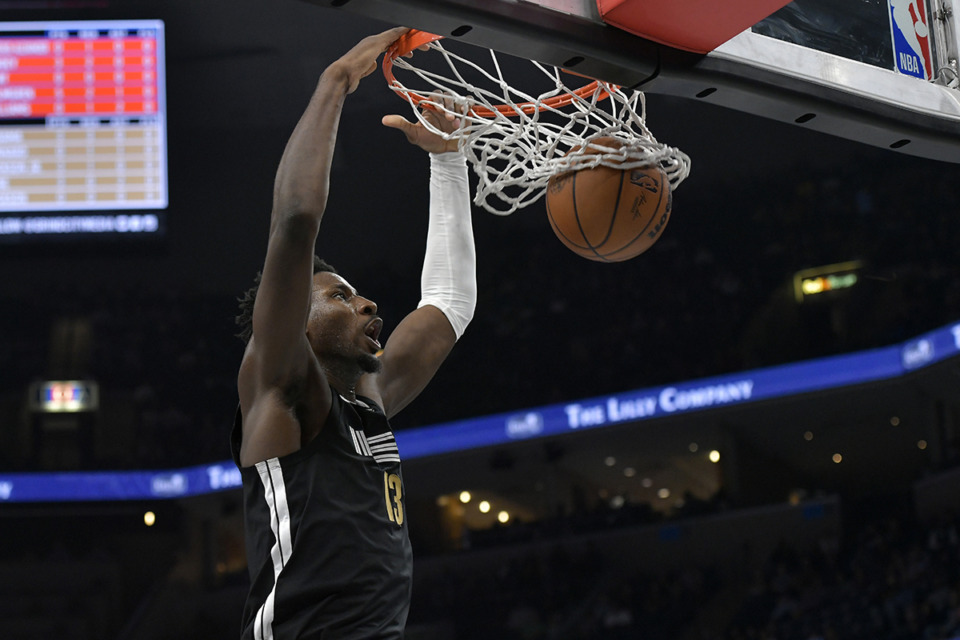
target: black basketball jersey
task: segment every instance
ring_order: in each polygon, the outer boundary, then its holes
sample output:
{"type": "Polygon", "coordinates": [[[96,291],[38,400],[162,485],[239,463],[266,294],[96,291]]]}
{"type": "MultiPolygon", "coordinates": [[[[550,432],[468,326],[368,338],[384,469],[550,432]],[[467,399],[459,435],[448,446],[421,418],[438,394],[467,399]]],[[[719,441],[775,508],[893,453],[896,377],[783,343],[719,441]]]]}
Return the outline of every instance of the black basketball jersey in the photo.
{"type": "MultiPolygon", "coordinates": [[[[270,459],[242,469],[246,544],[251,584],[242,619],[242,640],[299,639],[402,639],[410,599],[412,564],[399,455],[394,436],[382,411],[371,401],[363,398],[355,405],[345,400],[334,390],[330,415],[318,436],[301,450],[282,457],[270,459]]],[[[241,420],[239,409],[231,437],[234,461],[240,466],[241,420]]]]}

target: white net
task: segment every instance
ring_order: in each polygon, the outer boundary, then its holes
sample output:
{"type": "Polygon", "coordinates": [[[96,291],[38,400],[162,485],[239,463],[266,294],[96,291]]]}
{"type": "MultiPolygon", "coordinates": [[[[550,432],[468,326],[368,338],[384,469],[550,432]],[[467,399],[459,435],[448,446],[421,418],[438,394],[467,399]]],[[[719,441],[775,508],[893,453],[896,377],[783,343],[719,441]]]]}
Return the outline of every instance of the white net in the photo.
{"type": "Polygon", "coordinates": [[[448,51],[438,42],[431,42],[428,47],[443,56],[449,68],[440,73],[414,67],[413,58],[396,57],[392,69],[403,71],[403,81],[396,78],[390,87],[413,105],[413,113],[424,126],[447,139],[455,139],[479,178],[474,203],[493,213],[505,216],[540,199],[551,176],[601,165],[624,169],[657,166],[663,170],[674,189],[689,175],[690,158],[680,150],[658,142],[645,125],[645,98],[641,91],[627,93],[615,85],[598,82],[595,89],[579,92],[564,85],[562,74],[576,80],[581,77],[532,61],[533,66],[547,78],[551,89],[533,96],[511,86],[504,78],[496,52],[490,51],[490,69],[448,51]],[[424,106],[459,117],[459,130],[444,134],[423,117],[424,106]],[[569,93],[571,99],[563,105],[552,105],[569,93]]]}

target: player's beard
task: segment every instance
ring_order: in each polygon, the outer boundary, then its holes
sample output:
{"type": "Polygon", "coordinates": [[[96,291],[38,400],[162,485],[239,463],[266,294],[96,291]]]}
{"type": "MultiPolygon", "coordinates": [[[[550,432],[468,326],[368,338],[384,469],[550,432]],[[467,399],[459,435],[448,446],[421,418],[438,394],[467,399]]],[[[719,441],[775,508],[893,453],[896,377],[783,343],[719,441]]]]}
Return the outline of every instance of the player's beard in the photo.
{"type": "Polygon", "coordinates": [[[366,353],[361,355],[359,362],[360,368],[364,373],[373,374],[379,373],[382,369],[382,361],[375,355],[366,353]]]}
{"type": "Polygon", "coordinates": [[[321,350],[315,348],[314,352],[324,368],[331,373],[335,373],[339,379],[348,380],[358,375],[379,373],[382,368],[382,362],[376,355],[365,350],[345,339],[340,338],[335,340],[332,348],[321,350]]]}

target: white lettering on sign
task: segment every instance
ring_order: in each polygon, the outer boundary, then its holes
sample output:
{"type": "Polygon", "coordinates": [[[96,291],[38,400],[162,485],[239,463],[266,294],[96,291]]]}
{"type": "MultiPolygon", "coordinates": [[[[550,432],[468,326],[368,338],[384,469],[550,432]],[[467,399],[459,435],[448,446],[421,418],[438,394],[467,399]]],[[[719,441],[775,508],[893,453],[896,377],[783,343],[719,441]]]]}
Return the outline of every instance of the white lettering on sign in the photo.
{"type": "Polygon", "coordinates": [[[901,52],[899,55],[901,69],[916,74],[920,73],[920,67],[918,59],[914,56],[901,52]]]}
{"type": "Polygon", "coordinates": [[[156,476],[152,481],[151,486],[151,490],[154,495],[163,496],[168,496],[181,495],[187,492],[188,482],[186,476],[178,473],[174,473],[166,476],[156,476]]]}
{"type": "Polygon", "coordinates": [[[242,482],[242,478],[239,469],[235,468],[225,468],[219,465],[215,465],[207,468],[208,479],[211,489],[216,490],[241,486],[242,482]]]}
{"type": "Polygon", "coordinates": [[[540,434],[543,430],[543,419],[540,413],[533,412],[512,417],[507,420],[506,429],[508,437],[513,438],[521,438],[532,437],[540,434]]]}
{"type": "Polygon", "coordinates": [[[934,355],[934,347],[932,341],[925,339],[921,339],[904,347],[902,355],[902,363],[905,369],[911,369],[919,367],[927,363],[933,359],[934,355]]]}
{"type": "Polygon", "coordinates": [[[752,396],[754,384],[753,379],[744,379],[728,383],[681,390],[674,387],[668,387],[662,390],[658,396],[647,396],[636,398],[624,398],[610,397],[602,404],[588,405],[574,404],[566,405],[564,409],[569,427],[573,429],[652,417],[660,410],[669,413],[749,400],[752,396]]]}
{"type": "Polygon", "coordinates": [[[610,421],[619,421],[649,417],[655,414],[657,405],[657,401],[655,397],[642,397],[642,398],[619,400],[616,398],[609,398],[607,402],[607,416],[610,421]]]}
{"type": "Polygon", "coordinates": [[[568,419],[568,426],[573,429],[584,427],[600,425],[606,423],[606,417],[603,405],[596,405],[585,407],[578,404],[574,404],[563,407],[568,419]]]}
{"type": "Polygon", "coordinates": [[[662,410],[669,413],[747,400],[751,398],[754,383],[750,378],[726,384],[714,385],[691,389],[679,390],[673,387],[666,388],[659,394],[659,405],[662,410]]]}

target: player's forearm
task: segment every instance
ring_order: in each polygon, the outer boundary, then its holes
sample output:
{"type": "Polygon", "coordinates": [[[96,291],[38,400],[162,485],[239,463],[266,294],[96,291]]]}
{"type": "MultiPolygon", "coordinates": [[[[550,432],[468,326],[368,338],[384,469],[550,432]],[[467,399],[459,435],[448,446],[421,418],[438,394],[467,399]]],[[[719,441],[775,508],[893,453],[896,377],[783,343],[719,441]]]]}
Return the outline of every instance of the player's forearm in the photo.
{"type": "Polygon", "coordinates": [[[419,307],[429,304],[441,309],[459,338],[472,318],[477,301],[476,262],[469,194],[469,185],[465,160],[459,153],[431,154],[430,203],[430,215],[426,250],[421,278],[422,298],[419,307]]]}
{"type": "Polygon", "coordinates": [[[307,216],[319,221],[323,214],[328,196],[330,170],[342,108],[349,88],[349,79],[333,65],[322,75],[308,106],[297,125],[287,144],[280,162],[275,181],[272,227],[291,216],[307,216]]]}

